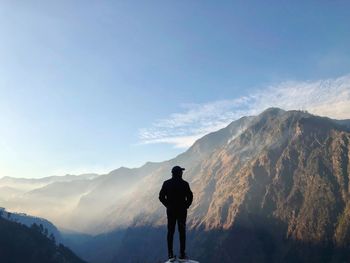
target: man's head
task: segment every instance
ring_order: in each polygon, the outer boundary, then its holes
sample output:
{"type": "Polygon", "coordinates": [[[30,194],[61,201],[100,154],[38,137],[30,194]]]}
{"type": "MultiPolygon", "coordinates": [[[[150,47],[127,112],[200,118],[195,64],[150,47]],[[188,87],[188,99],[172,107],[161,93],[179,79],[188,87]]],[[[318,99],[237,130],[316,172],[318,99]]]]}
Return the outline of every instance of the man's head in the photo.
{"type": "Polygon", "coordinates": [[[186,169],[179,166],[174,166],[171,171],[174,178],[175,177],[179,177],[181,178],[183,173],[183,169],[184,170],[186,169]]]}

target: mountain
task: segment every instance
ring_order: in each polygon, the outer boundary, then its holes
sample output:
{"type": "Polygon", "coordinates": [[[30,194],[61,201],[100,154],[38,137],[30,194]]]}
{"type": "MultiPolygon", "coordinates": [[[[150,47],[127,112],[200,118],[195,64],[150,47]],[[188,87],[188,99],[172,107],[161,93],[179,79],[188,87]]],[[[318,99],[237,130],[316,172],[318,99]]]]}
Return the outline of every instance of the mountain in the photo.
{"type": "Polygon", "coordinates": [[[73,175],[68,174],[64,176],[51,176],[40,178],[14,178],[7,176],[2,177],[0,180],[0,187],[3,186],[11,187],[15,188],[19,190],[23,190],[25,191],[30,190],[47,185],[51,183],[58,182],[70,182],[75,180],[90,179],[94,178],[98,176],[98,174],[90,173],[89,174],[73,175]]]}
{"type": "Polygon", "coordinates": [[[22,191],[18,189],[11,187],[7,186],[4,186],[0,187],[0,202],[6,202],[11,199],[19,195],[24,193],[26,191],[22,191]]]}
{"type": "MultiPolygon", "coordinates": [[[[132,223],[134,214],[131,211],[131,207],[125,207],[125,201],[130,199],[139,198],[138,192],[147,192],[148,187],[154,185],[159,185],[160,179],[165,178],[164,175],[169,175],[169,172],[176,163],[181,163],[194,172],[198,169],[197,164],[206,159],[210,155],[212,151],[220,147],[230,140],[234,138],[247,126],[251,119],[250,117],[244,117],[232,123],[227,127],[216,132],[208,134],[200,139],[184,153],[179,155],[174,159],[157,163],[149,162],[138,168],[129,169],[123,167],[113,171],[107,175],[101,176],[96,180],[100,181],[97,187],[92,191],[83,197],[74,213],[76,215],[72,220],[72,222],[76,221],[79,216],[83,214],[85,218],[91,218],[91,213],[98,215],[90,221],[80,222],[79,231],[86,231],[92,233],[107,232],[119,226],[126,226],[132,223]],[[129,212],[116,210],[117,207],[123,207],[129,212]],[[112,220],[111,222],[104,220],[106,216],[112,220]],[[91,206],[98,210],[92,212],[91,206]],[[118,216],[113,215],[117,212],[118,216]]],[[[137,213],[148,207],[142,203],[134,209],[137,213]]],[[[154,192],[148,192],[153,197],[154,192]]]]}
{"type": "Polygon", "coordinates": [[[0,181],[0,206],[6,207],[8,210],[22,212],[37,216],[46,218],[60,226],[65,225],[66,217],[65,215],[70,214],[75,208],[79,202],[80,198],[94,187],[94,180],[100,176],[96,174],[84,174],[80,175],[53,176],[36,179],[15,178],[3,177],[0,181]]]}
{"type": "MultiPolygon", "coordinates": [[[[165,211],[158,199],[159,190],[163,181],[169,178],[172,166],[177,165],[185,167],[184,179],[190,183],[194,196],[193,204],[188,212],[188,251],[190,255],[202,262],[349,262],[350,256],[347,247],[350,241],[349,165],[350,147],[350,125],[348,120],[334,120],[313,115],[303,111],[286,111],[271,107],[257,116],[244,117],[233,122],[223,129],[209,134],[196,141],[188,150],[172,159],[157,163],[147,163],[142,167],[131,169],[122,167],[108,174],[91,179],[91,185],[78,193],[82,193],[71,213],[64,214],[66,226],[74,225],[74,229],[95,235],[68,234],[64,237],[79,255],[92,262],[159,262],[166,253],[166,222],[165,211]]],[[[51,192],[40,191],[42,200],[51,192]]]]}
{"type": "Polygon", "coordinates": [[[50,238],[43,234],[38,225],[33,225],[32,227],[28,227],[22,224],[4,219],[3,217],[0,217],[0,256],[1,262],[20,262],[35,263],[39,262],[54,263],[82,263],[84,262],[66,247],[61,244],[56,245],[54,239],[50,238]]]}
{"type": "MultiPolygon", "coordinates": [[[[160,188],[163,181],[171,177],[171,168],[178,164],[186,168],[185,177],[189,182],[193,183],[201,181],[202,169],[202,165],[210,159],[212,154],[217,151],[236,138],[247,128],[253,119],[253,117],[244,117],[233,122],[226,127],[216,132],[211,133],[199,139],[185,152],[170,160],[156,164],[153,171],[150,173],[143,172],[144,176],[124,198],[111,206],[109,212],[102,222],[97,228],[100,231],[107,232],[115,228],[127,226],[131,224],[135,224],[154,223],[162,225],[165,221],[163,208],[159,205],[158,194],[160,188]]],[[[204,198],[201,202],[205,202],[204,198]]],[[[142,166],[139,170],[142,170],[142,166]]]]}
{"type": "Polygon", "coordinates": [[[103,175],[89,174],[77,175],[55,176],[47,177],[39,179],[30,179],[3,177],[0,181],[0,190],[3,189],[0,193],[0,205],[12,211],[23,212],[37,216],[46,218],[53,222],[61,228],[69,230],[94,232],[89,230],[101,222],[100,218],[111,206],[132,189],[132,186],[136,184],[142,176],[146,175],[151,172],[157,165],[157,163],[148,162],[141,168],[131,169],[122,167],[103,175]]]}
{"type": "MultiPolygon", "coordinates": [[[[161,258],[161,253],[165,254],[165,211],[158,201],[158,193],[163,181],[168,178],[171,167],[176,164],[186,167],[184,178],[190,182],[194,196],[194,202],[188,213],[188,249],[190,254],[201,261],[210,262],[344,262],[350,260],[350,255],[346,248],[350,242],[349,183],[350,167],[349,163],[350,149],[349,142],[350,136],[348,123],[317,116],[301,111],[284,111],[280,109],[271,108],[256,116],[234,122],[219,132],[222,136],[214,133],[197,141],[189,150],[173,159],[159,164],[153,172],[142,178],[131,193],[120,200],[102,220],[101,227],[107,233],[94,239],[111,239],[116,230],[122,231],[122,241],[114,245],[112,262],[121,262],[117,259],[132,255],[128,262],[140,260],[144,262],[155,262],[161,258]],[[155,248],[153,244],[162,244],[155,248]]],[[[94,262],[104,262],[93,256],[89,258],[94,262]]]]}
{"type": "Polygon", "coordinates": [[[93,181],[94,187],[79,199],[79,201],[77,205],[70,215],[69,220],[67,224],[80,231],[92,232],[91,229],[100,222],[102,217],[107,213],[111,205],[117,204],[124,196],[128,194],[136,183],[140,181],[143,176],[153,172],[155,166],[151,163],[148,163],[140,169],[137,168],[131,169],[123,167],[112,171],[109,174],[103,175],[93,181]],[[80,219],[84,218],[84,220],[80,219]]]}
{"type": "Polygon", "coordinates": [[[350,129],[350,120],[348,119],[344,120],[334,120],[334,121],[342,126],[344,126],[348,129],[350,129]]]}
{"type": "MultiPolygon", "coordinates": [[[[131,169],[122,167],[103,175],[88,174],[79,176],[67,175],[60,178],[56,176],[39,179],[33,179],[13,178],[5,177],[0,180],[0,187],[8,188],[7,192],[12,194],[6,195],[2,198],[0,193],[0,205],[12,211],[16,211],[23,212],[37,216],[46,218],[61,228],[94,234],[112,230],[117,226],[112,222],[105,225],[105,216],[111,213],[118,206],[122,206],[123,202],[128,199],[133,192],[141,186],[148,184],[147,180],[158,174],[169,174],[172,165],[177,162],[184,163],[189,168],[202,160],[206,159],[211,152],[236,136],[242,131],[249,122],[252,117],[246,117],[234,122],[224,129],[207,135],[197,141],[189,150],[172,160],[157,163],[153,162],[149,162],[141,167],[131,169]]],[[[117,221],[119,225],[127,225],[132,222],[132,218],[126,215],[126,218],[121,218],[117,221]]]]}

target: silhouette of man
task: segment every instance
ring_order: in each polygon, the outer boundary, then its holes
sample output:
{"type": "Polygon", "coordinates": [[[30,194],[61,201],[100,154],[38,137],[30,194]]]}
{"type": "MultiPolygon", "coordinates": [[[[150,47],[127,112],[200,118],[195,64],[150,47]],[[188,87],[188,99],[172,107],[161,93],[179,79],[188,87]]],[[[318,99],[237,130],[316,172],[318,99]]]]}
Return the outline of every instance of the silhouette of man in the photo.
{"type": "Polygon", "coordinates": [[[186,226],[187,210],[192,203],[193,195],[188,182],[182,179],[183,170],[186,169],[179,166],[174,166],[171,171],[172,173],[172,178],[168,180],[165,180],[159,193],[159,199],[166,208],[167,216],[167,226],[168,230],[167,234],[168,254],[169,259],[171,262],[175,260],[175,257],[173,253],[173,237],[174,235],[176,222],[177,222],[179,234],[180,242],[180,254],[179,261],[185,261],[187,258],[185,251],[186,245],[186,226]]]}

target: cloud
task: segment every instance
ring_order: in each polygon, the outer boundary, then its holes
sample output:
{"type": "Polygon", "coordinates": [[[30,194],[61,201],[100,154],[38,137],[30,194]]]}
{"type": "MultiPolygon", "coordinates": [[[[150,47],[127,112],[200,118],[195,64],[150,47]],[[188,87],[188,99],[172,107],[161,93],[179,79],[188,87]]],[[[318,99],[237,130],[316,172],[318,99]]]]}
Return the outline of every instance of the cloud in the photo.
{"type": "Polygon", "coordinates": [[[222,100],[199,104],[185,104],[181,105],[182,111],[177,113],[172,114],[166,118],[155,121],[150,127],[139,129],[139,136],[140,140],[142,144],[158,143],[166,143],[171,144],[178,148],[186,148],[192,145],[195,140],[210,132],[215,131],[226,126],[231,122],[243,116],[256,115],[269,107],[278,107],[287,110],[306,110],[314,114],[339,119],[346,119],[350,118],[350,75],[346,75],[338,78],[314,81],[288,81],[266,87],[255,91],[248,96],[226,100],[222,100]]]}

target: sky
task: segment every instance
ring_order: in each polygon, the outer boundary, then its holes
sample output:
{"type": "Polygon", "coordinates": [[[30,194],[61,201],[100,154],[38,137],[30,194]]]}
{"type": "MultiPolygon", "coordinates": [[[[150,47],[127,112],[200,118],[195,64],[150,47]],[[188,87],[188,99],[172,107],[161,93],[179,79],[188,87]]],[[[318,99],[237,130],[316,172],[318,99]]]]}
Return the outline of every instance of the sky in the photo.
{"type": "Polygon", "coordinates": [[[0,6],[0,176],[36,178],[53,175],[76,174],[91,172],[106,173],[121,166],[138,167],[148,161],[161,161],[169,159],[184,151],[197,139],[207,133],[221,128],[241,116],[257,114],[268,107],[274,106],[286,109],[304,109],[316,114],[338,118],[350,118],[350,1],[181,1],[31,1],[1,0],[0,6]]]}

